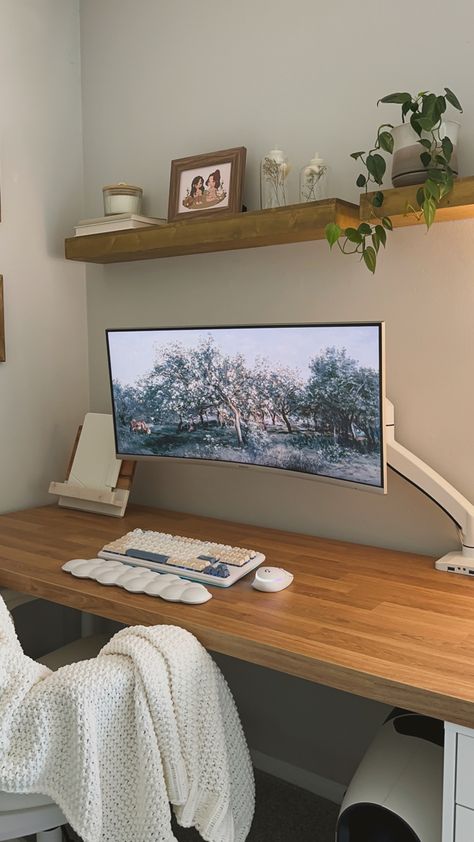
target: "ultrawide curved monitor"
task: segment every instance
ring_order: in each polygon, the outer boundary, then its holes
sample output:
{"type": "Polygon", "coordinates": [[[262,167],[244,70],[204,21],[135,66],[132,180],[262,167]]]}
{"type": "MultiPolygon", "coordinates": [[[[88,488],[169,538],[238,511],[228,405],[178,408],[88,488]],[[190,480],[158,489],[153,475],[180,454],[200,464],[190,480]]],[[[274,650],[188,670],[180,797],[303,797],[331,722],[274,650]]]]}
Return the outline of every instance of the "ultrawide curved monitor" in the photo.
{"type": "Polygon", "coordinates": [[[383,432],[384,380],[384,349],[383,322],[374,323],[306,324],[107,330],[107,343],[117,457],[121,458],[190,460],[274,469],[381,490],[385,490],[385,466],[383,432]]]}

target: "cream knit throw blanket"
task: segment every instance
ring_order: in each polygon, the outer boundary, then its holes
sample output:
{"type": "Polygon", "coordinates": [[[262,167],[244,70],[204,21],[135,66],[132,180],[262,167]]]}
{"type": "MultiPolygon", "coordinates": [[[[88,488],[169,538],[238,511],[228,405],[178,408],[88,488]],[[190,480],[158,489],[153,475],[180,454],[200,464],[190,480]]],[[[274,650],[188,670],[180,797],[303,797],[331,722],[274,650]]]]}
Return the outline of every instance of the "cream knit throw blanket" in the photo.
{"type": "Polygon", "coordinates": [[[56,802],[84,842],[174,842],[170,821],[170,801],[178,821],[183,827],[195,827],[207,842],[245,842],[250,826],[254,807],[254,785],[250,758],[232,696],[218,668],[201,644],[189,633],[173,626],[137,627],[118,632],[95,659],[63,667],[54,673],[24,655],[4,602],[0,596],[0,791],[46,794],[56,802]]]}

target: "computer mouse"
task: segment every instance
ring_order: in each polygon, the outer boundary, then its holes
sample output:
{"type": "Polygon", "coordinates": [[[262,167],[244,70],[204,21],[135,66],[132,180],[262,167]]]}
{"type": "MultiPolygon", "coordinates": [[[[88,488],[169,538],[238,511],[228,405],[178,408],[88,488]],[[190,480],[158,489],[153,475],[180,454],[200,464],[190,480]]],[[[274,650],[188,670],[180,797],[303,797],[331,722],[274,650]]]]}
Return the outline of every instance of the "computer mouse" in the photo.
{"type": "Polygon", "coordinates": [[[252,585],[257,590],[268,592],[274,592],[282,590],[289,586],[292,582],[294,578],[293,574],[281,568],[275,567],[268,567],[264,566],[257,569],[252,585]]]}

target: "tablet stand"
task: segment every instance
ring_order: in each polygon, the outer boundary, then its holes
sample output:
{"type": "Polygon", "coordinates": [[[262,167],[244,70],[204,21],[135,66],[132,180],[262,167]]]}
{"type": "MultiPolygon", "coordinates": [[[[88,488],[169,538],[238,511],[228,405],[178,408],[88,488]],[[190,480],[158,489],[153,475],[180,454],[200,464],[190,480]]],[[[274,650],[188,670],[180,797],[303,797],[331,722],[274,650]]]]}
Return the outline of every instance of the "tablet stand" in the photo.
{"type": "Polygon", "coordinates": [[[122,517],[125,512],[136,463],[131,460],[121,461],[115,457],[115,443],[112,416],[107,414],[87,413],[84,422],[77,435],[68,471],[68,479],[64,482],[50,482],[49,493],[59,495],[58,505],[70,508],[118,517],[122,517]]]}

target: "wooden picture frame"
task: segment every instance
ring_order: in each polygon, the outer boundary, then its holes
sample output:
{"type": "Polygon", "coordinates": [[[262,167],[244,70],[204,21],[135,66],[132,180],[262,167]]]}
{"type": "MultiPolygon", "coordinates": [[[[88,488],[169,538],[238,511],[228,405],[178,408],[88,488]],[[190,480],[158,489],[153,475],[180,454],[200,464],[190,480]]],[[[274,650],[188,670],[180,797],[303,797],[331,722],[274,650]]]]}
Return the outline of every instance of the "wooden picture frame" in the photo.
{"type": "Polygon", "coordinates": [[[5,339],[4,316],[4,307],[3,284],[3,277],[4,276],[0,275],[0,362],[4,362],[6,360],[5,345],[5,339]]]}
{"type": "Polygon", "coordinates": [[[225,150],[173,160],[171,166],[168,216],[168,222],[191,219],[198,217],[218,215],[222,216],[240,212],[242,208],[242,196],[245,171],[246,147],[237,147],[225,150]]]}

